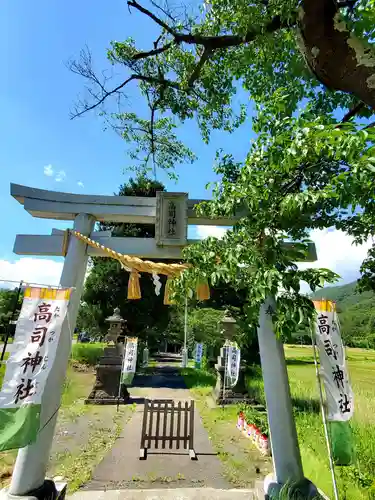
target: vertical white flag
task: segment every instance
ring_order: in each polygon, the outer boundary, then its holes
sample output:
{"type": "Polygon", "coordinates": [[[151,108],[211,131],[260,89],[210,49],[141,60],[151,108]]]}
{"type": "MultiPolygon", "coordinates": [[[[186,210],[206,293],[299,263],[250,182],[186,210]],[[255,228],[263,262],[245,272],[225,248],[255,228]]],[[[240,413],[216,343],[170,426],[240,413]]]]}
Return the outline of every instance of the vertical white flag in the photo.
{"type": "Polygon", "coordinates": [[[203,344],[201,343],[196,343],[195,352],[195,363],[200,367],[202,359],[203,353],[203,344]]]}
{"type": "Polygon", "coordinates": [[[40,425],[41,402],[45,385],[56,354],[61,329],[67,310],[71,289],[51,289],[28,287],[25,291],[22,307],[17,323],[12,351],[6,365],[6,370],[0,394],[0,451],[10,449],[23,447],[35,441],[40,425]]]}
{"type": "Polygon", "coordinates": [[[123,370],[122,369],[121,383],[129,386],[132,382],[136,371],[137,353],[137,348],[138,338],[133,338],[127,337],[124,351],[123,370]]]}
{"type": "Polygon", "coordinates": [[[328,411],[328,420],[333,421],[347,421],[352,417],[354,408],[353,394],[348,375],[344,349],[339,329],[335,304],[332,301],[322,300],[313,302],[317,312],[315,332],[316,344],[319,350],[320,366],[320,370],[324,385],[326,394],[328,411]]]}
{"type": "Polygon", "coordinates": [[[238,381],[240,366],[240,350],[237,344],[231,343],[227,348],[227,356],[226,371],[226,375],[229,387],[234,387],[238,381]]]}

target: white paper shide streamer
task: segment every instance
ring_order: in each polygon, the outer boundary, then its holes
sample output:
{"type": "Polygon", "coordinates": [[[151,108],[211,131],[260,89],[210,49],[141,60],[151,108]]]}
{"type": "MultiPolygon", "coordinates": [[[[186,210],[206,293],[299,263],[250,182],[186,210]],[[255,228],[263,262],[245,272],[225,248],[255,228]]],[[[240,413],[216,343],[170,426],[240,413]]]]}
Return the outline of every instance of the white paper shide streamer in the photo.
{"type": "Polygon", "coordinates": [[[155,293],[158,297],[160,295],[160,291],[162,286],[159,275],[155,273],[152,273],[153,285],[154,283],[155,289],[155,293]]]}

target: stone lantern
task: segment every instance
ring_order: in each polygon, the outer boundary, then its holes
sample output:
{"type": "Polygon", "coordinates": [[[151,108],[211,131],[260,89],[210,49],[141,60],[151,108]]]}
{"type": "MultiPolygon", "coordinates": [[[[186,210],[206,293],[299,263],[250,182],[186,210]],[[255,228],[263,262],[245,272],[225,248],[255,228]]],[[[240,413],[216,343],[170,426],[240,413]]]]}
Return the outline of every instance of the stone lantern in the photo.
{"type": "Polygon", "coordinates": [[[221,332],[222,332],[225,340],[224,345],[220,350],[220,354],[217,359],[218,361],[215,367],[217,374],[217,379],[213,394],[217,404],[228,404],[242,402],[248,400],[247,393],[245,385],[244,376],[245,367],[241,365],[240,368],[238,380],[235,386],[231,388],[227,388],[225,369],[226,359],[228,352],[228,348],[235,335],[236,329],[236,320],[226,311],[224,316],[220,323],[221,332]]]}
{"type": "Polygon", "coordinates": [[[228,311],[226,311],[224,316],[220,323],[221,329],[224,335],[225,340],[232,341],[235,333],[236,327],[236,320],[228,314],[228,311]]]}
{"type": "Polygon", "coordinates": [[[109,328],[104,340],[107,344],[96,368],[96,382],[86,402],[97,404],[113,404],[120,401],[125,403],[129,398],[129,394],[125,386],[119,390],[123,357],[124,353],[124,344],[125,336],[123,331],[126,321],[121,317],[119,308],[115,308],[113,314],[104,320],[109,323],[109,328]]]}
{"type": "Polygon", "coordinates": [[[121,317],[119,308],[115,308],[112,315],[104,320],[109,323],[109,327],[107,335],[105,337],[105,342],[109,343],[112,342],[115,344],[120,343],[124,343],[123,329],[125,325],[126,321],[121,317]]]}

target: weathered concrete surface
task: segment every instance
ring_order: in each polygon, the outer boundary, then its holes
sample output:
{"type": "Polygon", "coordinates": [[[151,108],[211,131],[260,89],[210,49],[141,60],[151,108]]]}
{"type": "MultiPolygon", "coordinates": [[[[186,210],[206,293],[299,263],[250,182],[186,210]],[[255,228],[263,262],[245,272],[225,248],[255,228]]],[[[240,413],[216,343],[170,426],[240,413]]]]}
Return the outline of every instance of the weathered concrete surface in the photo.
{"type": "Polygon", "coordinates": [[[100,491],[80,491],[69,497],[73,500],[163,500],[246,500],[260,499],[254,490],[225,489],[203,488],[180,488],[178,489],[167,489],[161,490],[157,489],[141,490],[122,490],[100,491]]]}

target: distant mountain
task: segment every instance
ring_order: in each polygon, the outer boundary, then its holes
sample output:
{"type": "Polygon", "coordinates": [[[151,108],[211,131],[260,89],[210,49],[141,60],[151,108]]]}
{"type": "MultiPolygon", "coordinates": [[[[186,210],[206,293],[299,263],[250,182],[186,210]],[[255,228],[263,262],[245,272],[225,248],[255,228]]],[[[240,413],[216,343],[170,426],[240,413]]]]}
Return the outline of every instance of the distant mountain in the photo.
{"type": "Polygon", "coordinates": [[[366,292],[359,294],[356,289],[357,282],[354,282],[339,286],[326,287],[321,289],[312,294],[312,297],[317,299],[326,298],[326,299],[336,301],[338,306],[342,309],[352,306],[352,305],[367,299],[375,298],[375,294],[372,292],[366,292]]]}
{"type": "Polygon", "coordinates": [[[342,334],[345,344],[350,346],[367,347],[375,348],[375,294],[371,292],[358,293],[356,289],[356,281],[342,286],[326,287],[312,294],[312,298],[320,299],[325,298],[336,302],[340,320],[342,334]]]}

